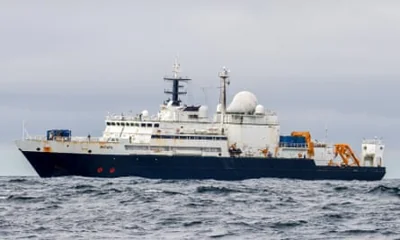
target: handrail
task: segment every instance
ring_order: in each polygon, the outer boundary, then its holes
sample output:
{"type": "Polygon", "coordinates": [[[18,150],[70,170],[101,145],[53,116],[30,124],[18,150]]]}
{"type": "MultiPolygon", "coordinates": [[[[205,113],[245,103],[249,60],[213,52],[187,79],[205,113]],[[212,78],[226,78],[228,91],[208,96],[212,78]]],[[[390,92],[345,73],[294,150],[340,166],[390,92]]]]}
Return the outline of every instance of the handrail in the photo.
{"type": "Polygon", "coordinates": [[[364,144],[379,144],[377,145],[383,144],[383,141],[380,139],[365,139],[361,142],[364,144]]]}
{"type": "Polygon", "coordinates": [[[54,137],[56,138],[52,140],[48,140],[46,136],[40,135],[36,135],[38,136],[29,136],[25,137],[25,140],[44,141],[48,141],[67,142],[107,142],[100,137],[92,137],[91,136],[90,141],[88,137],[54,137]]]}
{"type": "Polygon", "coordinates": [[[108,115],[110,116],[106,116],[105,119],[107,121],[133,121],[144,122],[148,122],[159,121],[158,117],[155,115],[150,116],[146,117],[142,117],[142,119],[138,116],[134,115],[136,116],[129,115],[125,116],[120,115],[114,116],[108,115]]]}
{"type": "Polygon", "coordinates": [[[45,136],[25,136],[24,139],[27,140],[45,140],[48,138],[45,136]]]}
{"type": "Polygon", "coordinates": [[[290,143],[280,142],[279,145],[279,147],[294,148],[307,148],[307,144],[305,143],[290,143]]]}

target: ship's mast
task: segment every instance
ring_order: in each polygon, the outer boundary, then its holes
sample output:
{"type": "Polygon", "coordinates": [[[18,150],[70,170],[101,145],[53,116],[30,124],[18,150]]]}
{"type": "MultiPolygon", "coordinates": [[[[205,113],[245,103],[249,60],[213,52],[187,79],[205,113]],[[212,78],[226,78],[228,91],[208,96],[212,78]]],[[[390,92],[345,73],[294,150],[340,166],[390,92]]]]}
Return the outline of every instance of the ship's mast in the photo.
{"type": "Polygon", "coordinates": [[[326,123],[325,128],[325,143],[327,143],[328,137],[328,127],[326,123]]]}
{"type": "Polygon", "coordinates": [[[225,120],[226,108],[226,87],[227,83],[229,85],[230,83],[228,79],[229,77],[229,70],[224,67],[223,68],[223,69],[220,73],[219,71],[219,76],[221,80],[221,90],[220,95],[221,113],[221,125],[223,125],[225,120]]]}
{"type": "Polygon", "coordinates": [[[176,57],[175,60],[173,67],[173,69],[172,73],[173,71],[173,76],[174,78],[178,78],[179,73],[181,72],[180,69],[180,63],[179,65],[178,60],[176,57]]]}
{"type": "Polygon", "coordinates": [[[188,78],[183,78],[179,76],[180,70],[180,65],[177,58],[175,58],[175,62],[173,66],[173,77],[164,77],[164,80],[172,81],[172,89],[168,89],[164,90],[164,93],[173,95],[172,96],[172,105],[175,106],[179,106],[181,102],[180,98],[179,100],[179,95],[184,95],[188,93],[185,91],[179,91],[179,89],[185,87],[182,85],[180,85],[180,82],[186,82],[192,80],[188,78]]]}

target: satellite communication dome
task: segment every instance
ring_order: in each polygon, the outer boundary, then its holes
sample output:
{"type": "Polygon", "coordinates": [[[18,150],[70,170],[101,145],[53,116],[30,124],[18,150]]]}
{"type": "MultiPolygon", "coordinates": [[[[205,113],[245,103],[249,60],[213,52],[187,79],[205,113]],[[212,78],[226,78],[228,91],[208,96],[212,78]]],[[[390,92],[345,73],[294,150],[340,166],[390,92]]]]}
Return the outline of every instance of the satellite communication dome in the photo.
{"type": "Polygon", "coordinates": [[[259,105],[256,106],[255,110],[255,114],[260,115],[261,115],[265,114],[265,110],[264,106],[259,104],[259,105]]]}
{"type": "Polygon", "coordinates": [[[227,112],[236,113],[254,113],[255,109],[257,105],[257,100],[256,96],[252,93],[247,91],[241,91],[235,95],[231,103],[227,109],[227,112]]]}
{"type": "Polygon", "coordinates": [[[199,110],[199,118],[207,118],[208,116],[208,107],[203,105],[199,108],[198,112],[199,110]]]}
{"type": "Polygon", "coordinates": [[[217,113],[221,113],[222,107],[222,105],[220,104],[217,105],[217,111],[216,109],[217,113]]]}
{"type": "Polygon", "coordinates": [[[149,116],[149,112],[147,110],[143,110],[141,114],[142,114],[143,117],[148,117],[149,116]]]}

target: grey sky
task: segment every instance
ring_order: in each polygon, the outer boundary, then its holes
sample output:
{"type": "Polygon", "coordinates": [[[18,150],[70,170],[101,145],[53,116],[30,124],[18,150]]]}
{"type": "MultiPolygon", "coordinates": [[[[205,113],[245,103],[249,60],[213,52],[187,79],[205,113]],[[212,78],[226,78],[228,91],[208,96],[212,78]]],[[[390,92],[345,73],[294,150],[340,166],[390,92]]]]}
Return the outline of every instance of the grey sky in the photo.
{"type": "Polygon", "coordinates": [[[165,74],[170,74],[174,56],[179,52],[183,73],[193,78],[187,102],[202,103],[206,99],[200,87],[207,87],[207,103],[214,111],[218,98],[218,72],[223,65],[231,70],[230,96],[243,89],[254,92],[261,103],[279,113],[283,134],[295,130],[311,129],[314,136],[323,139],[325,123],[329,128],[329,139],[334,142],[349,142],[358,152],[361,137],[383,136],[386,141],[387,149],[386,161],[390,175],[400,177],[397,161],[399,142],[397,138],[400,127],[400,109],[398,103],[400,49],[397,45],[400,41],[400,2],[396,1],[253,1],[247,2],[217,1],[200,1],[196,3],[189,1],[34,1],[3,1],[0,10],[0,107],[3,128],[0,140],[4,146],[10,146],[12,140],[20,137],[21,120],[27,120],[29,133],[41,134],[49,127],[68,127],[76,134],[101,134],[104,116],[108,111],[117,112],[132,110],[136,112],[147,109],[154,113],[165,97],[162,92],[166,86],[162,79],[165,74]]]}

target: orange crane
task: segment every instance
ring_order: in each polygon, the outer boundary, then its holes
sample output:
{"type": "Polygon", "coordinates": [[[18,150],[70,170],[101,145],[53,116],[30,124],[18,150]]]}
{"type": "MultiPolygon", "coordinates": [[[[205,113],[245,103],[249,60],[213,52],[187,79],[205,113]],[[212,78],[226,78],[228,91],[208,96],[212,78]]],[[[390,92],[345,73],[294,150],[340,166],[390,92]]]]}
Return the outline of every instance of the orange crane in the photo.
{"type": "Polygon", "coordinates": [[[360,166],[360,162],[358,158],[355,155],[353,151],[349,145],[347,144],[335,144],[334,146],[334,150],[335,156],[340,155],[342,159],[342,163],[346,166],[348,166],[349,164],[349,159],[352,158],[353,160],[352,164],[351,165],[355,165],[360,166]]]}
{"type": "Polygon", "coordinates": [[[308,148],[307,154],[308,152],[308,157],[311,158],[314,156],[314,144],[311,140],[311,137],[310,132],[297,132],[295,131],[291,133],[291,136],[300,136],[305,137],[308,148]]]}

